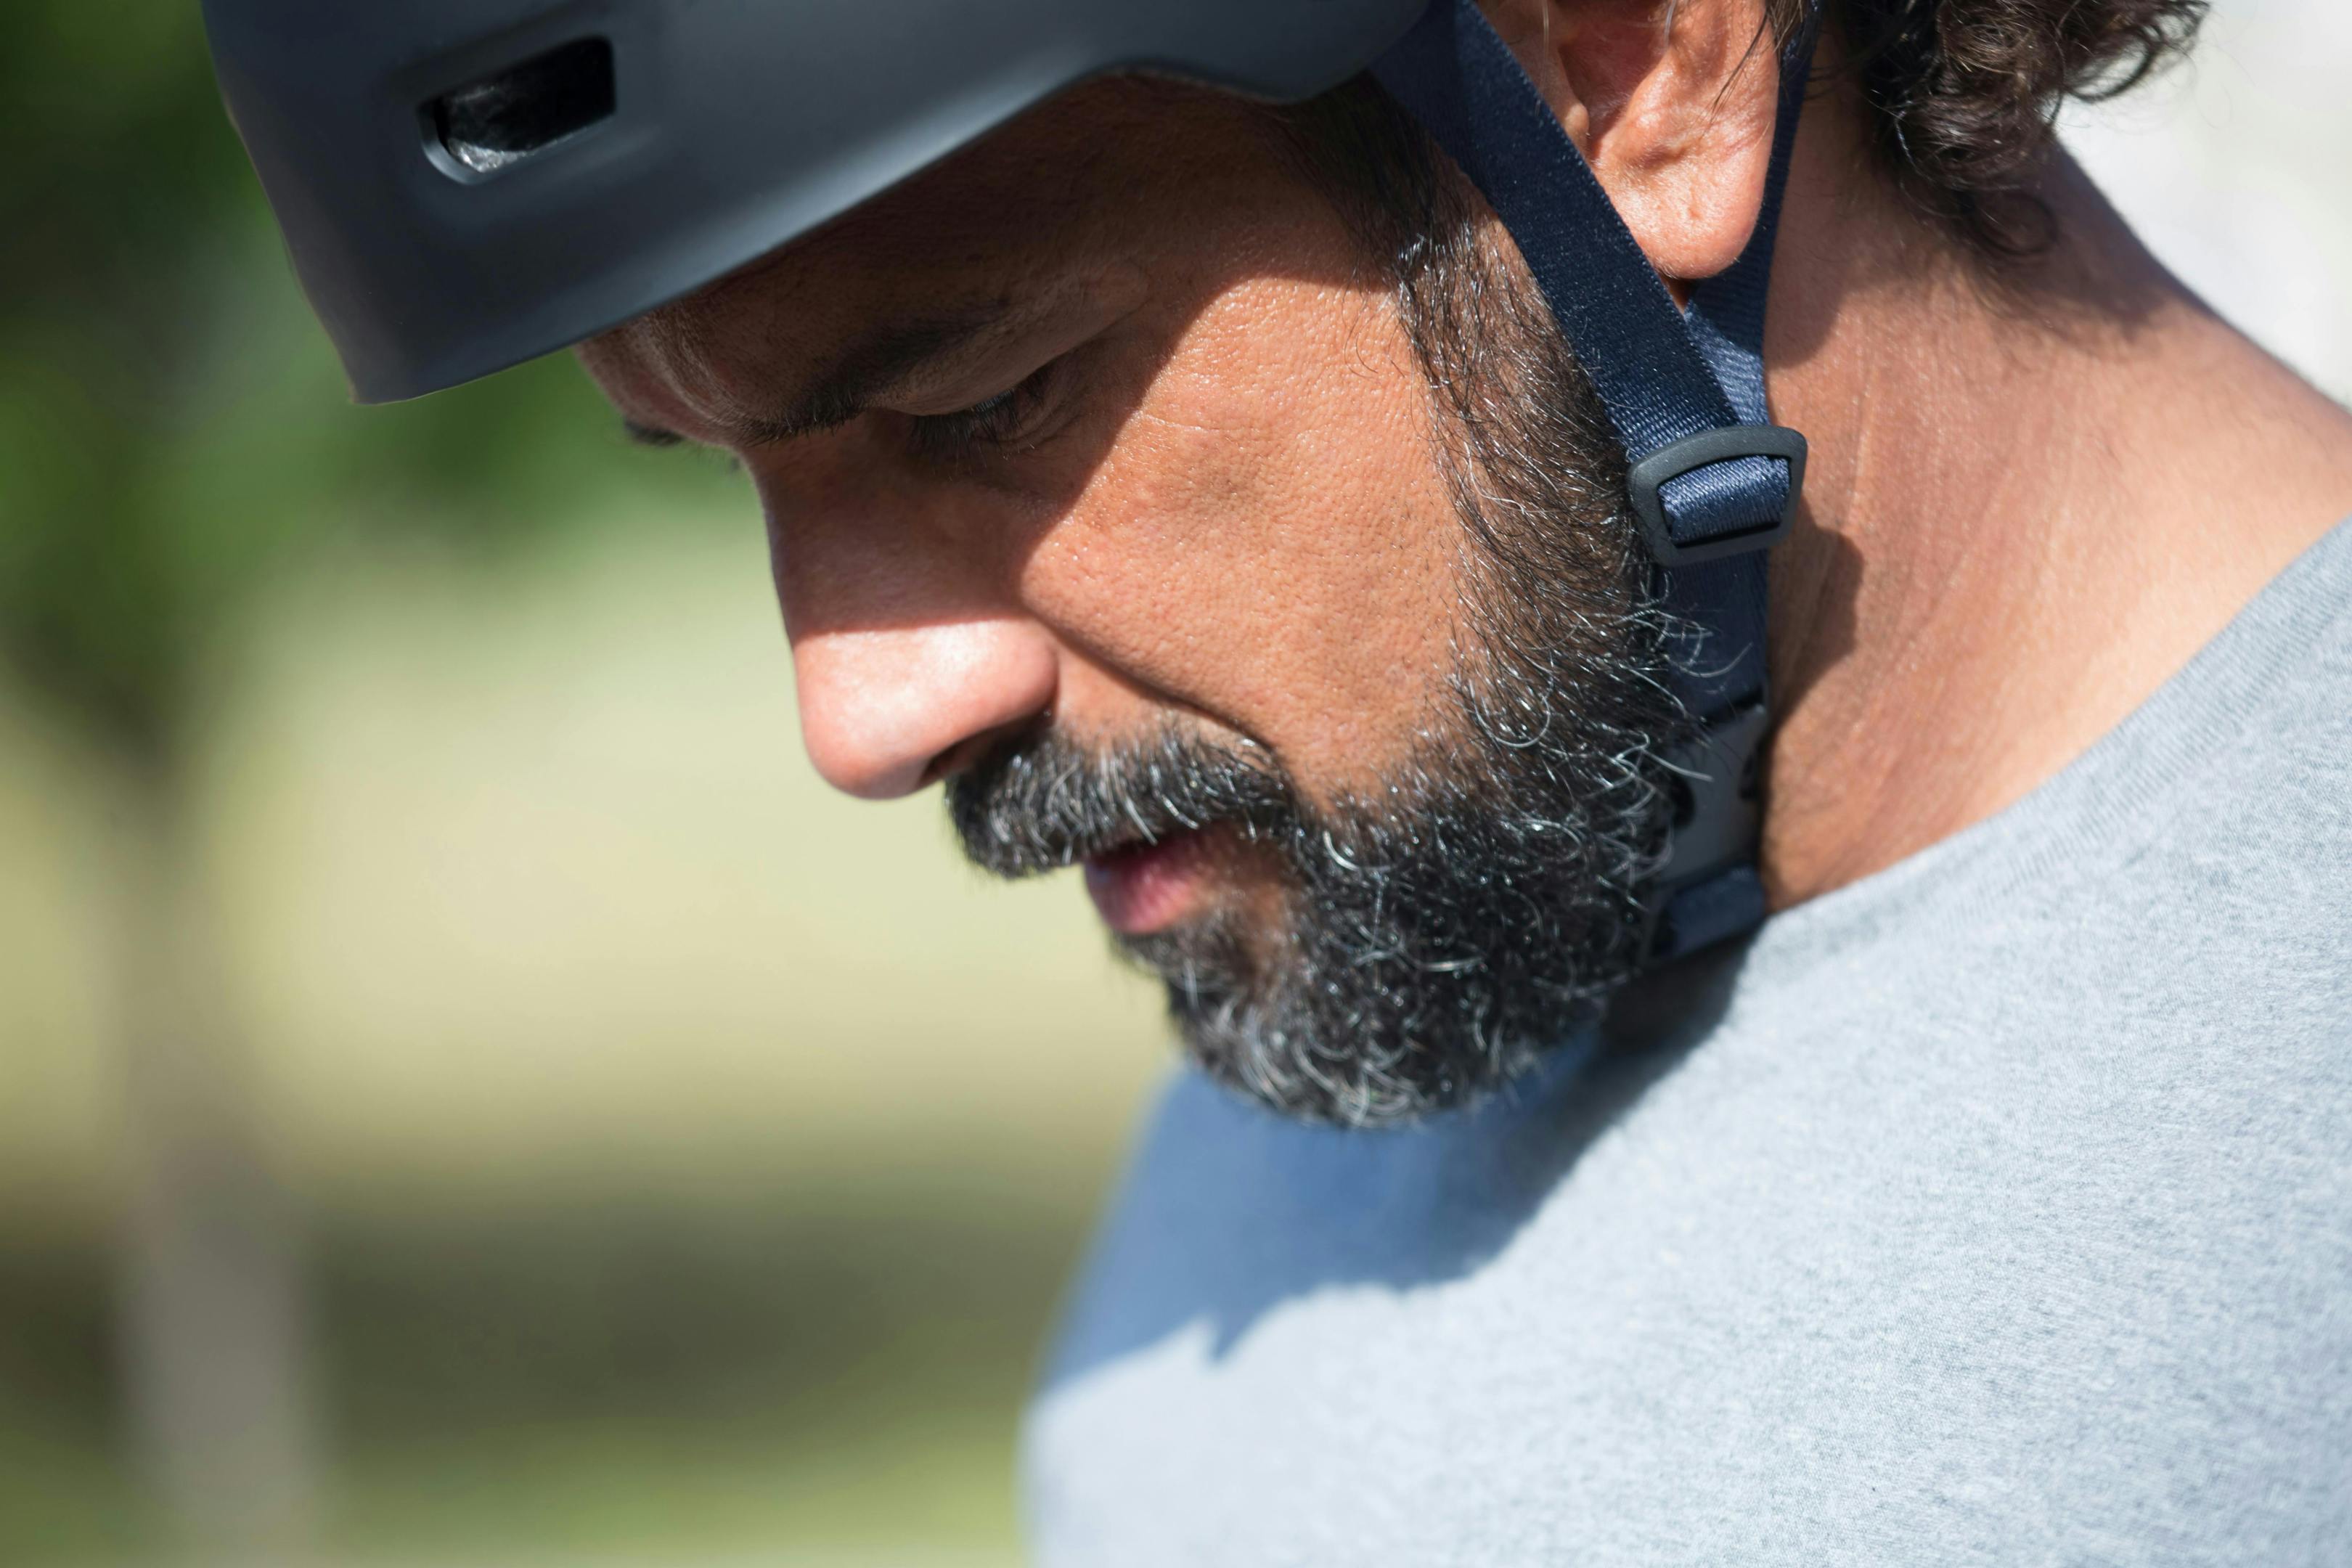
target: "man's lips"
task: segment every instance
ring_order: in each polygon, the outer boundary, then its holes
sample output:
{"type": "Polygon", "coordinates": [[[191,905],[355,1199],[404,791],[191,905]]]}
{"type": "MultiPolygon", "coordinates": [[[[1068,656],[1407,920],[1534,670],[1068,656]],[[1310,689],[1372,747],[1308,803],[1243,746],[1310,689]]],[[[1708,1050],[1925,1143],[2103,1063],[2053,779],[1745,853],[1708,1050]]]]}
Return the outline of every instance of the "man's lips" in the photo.
{"type": "Polygon", "coordinates": [[[1206,896],[1212,860],[1208,829],[1183,832],[1152,844],[1125,847],[1087,858],[1084,873],[1087,888],[1104,921],[1114,931],[1126,936],[1146,936],[1178,924],[1197,910],[1206,896]]]}

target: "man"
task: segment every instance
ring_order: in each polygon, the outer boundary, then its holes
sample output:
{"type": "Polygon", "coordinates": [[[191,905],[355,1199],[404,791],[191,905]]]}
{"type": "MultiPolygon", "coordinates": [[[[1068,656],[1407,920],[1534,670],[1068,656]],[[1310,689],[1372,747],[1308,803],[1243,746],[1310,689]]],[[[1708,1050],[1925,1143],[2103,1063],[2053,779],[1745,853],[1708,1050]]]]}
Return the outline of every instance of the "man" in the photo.
{"type": "Polygon", "coordinates": [[[568,341],[639,436],[734,451],[765,506],[811,757],[845,791],[883,798],[940,784],[966,852],[1007,876],[1077,864],[1120,948],[1162,977],[1198,1074],[1169,1093],[1076,1298],[1029,1430],[1029,1503],[1049,1563],[2335,1562],[2352,1552],[2352,420],[2203,310],[2150,259],[2050,138],[2056,104],[2154,69],[2189,40],[2193,0],[1563,0],[1180,8],[942,8],[896,31],[821,6],[688,78],[628,65],[642,17],[570,42],[535,7],[377,51],[416,169],[338,189],[291,128],[368,99],[326,66],[390,24],[295,24],[281,0],[213,0],[225,79],[313,289],[367,395],[405,395],[568,341]],[[565,158],[586,183],[662,143],[628,105],[743,92],[772,68],[810,145],[897,94],[927,106],[769,177],[773,201],[694,206],[774,149],[711,135],[596,247],[551,219],[565,158]],[[1024,25],[1067,47],[980,109],[939,83],[1006,80],[990,30],[1024,25]]]}

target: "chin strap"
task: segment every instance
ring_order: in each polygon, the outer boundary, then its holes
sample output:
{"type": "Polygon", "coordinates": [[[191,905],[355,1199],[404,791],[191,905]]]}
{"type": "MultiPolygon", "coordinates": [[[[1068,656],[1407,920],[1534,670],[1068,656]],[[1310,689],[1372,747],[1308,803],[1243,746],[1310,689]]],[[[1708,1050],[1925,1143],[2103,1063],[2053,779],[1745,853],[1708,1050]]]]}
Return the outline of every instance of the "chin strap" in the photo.
{"type": "Polygon", "coordinates": [[[1660,963],[1752,929],[1765,917],[1764,892],[1756,870],[1762,750],[1769,729],[1765,657],[1766,552],[1789,532],[1807,458],[1803,437],[1768,422],[1762,349],[1766,300],[1783,188],[1811,60],[1814,23],[1810,17],[1782,58],[1782,88],[1764,205],[1748,247],[1735,266],[1700,288],[1687,314],[1677,307],[1572,141],[1473,0],[1435,0],[1414,27],[1371,68],[1376,79],[1416,119],[1480,190],[1511,234],[1627,451],[1629,500],[1654,563],[1654,592],[1675,622],[1671,681],[1698,732],[1666,756],[1681,794],[1664,863],[1643,893],[1648,962],[1660,963]]]}

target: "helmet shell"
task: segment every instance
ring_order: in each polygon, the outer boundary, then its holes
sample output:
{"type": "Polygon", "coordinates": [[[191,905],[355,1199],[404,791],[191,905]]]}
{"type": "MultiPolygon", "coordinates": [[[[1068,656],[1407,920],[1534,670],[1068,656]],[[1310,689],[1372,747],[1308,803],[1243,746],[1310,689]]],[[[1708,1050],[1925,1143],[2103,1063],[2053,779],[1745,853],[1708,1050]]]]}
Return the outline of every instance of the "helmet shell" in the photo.
{"type": "Polygon", "coordinates": [[[1310,98],[1360,71],[1414,22],[1426,0],[205,0],[205,21],[224,95],[278,218],[296,269],[362,402],[395,401],[450,386],[583,340],[691,290],[818,226],[1076,82],[1115,71],[1155,71],[1277,102],[1310,98]]]}

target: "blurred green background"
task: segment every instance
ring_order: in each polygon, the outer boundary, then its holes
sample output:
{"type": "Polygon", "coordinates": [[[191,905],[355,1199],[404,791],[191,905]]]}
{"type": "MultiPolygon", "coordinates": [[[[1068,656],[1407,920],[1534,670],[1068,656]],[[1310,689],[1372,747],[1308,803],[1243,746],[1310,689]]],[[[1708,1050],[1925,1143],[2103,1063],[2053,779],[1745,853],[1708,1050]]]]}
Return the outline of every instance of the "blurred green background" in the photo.
{"type": "Polygon", "coordinates": [[[413,405],[359,411],[300,302],[213,87],[193,6],[19,0],[0,78],[16,156],[0,180],[0,1562],[70,1563],[190,1554],[413,1562],[635,1556],[983,1563],[1013,1556],[1010,1436],[1038,1338],[1139,1098],[1165,1060],[1153,997],[1114,969],[1076,889],[985,885],[954,858],[935,800],[864,808],[824,792],[800,758],[789,674],[749,489],[724,463],[635,449],[568,360],[413,405]]]}
{"type": "MultiPolygon", "coordinates": [[[[194,7],[160,0],[16,0],[0,89],[13,153],[0,174],[0,1563],[250,1561],[454,1563],[616,1561],[982,1564],[1018,1560],[1009,1468],[1017,1408],[1057,1291],[1166,1053],[1154,997],[1114,968],[1075,887],[985,885],[956,861],[932,799],[878,808],[832,798],[804,765],[751,498],[725,464],[631,448],[573,366],[560,359],[413,405],[359,411],[301,304],[212,87],[194,7]]],[[[2352,386],[2352,205],[2341,184],[2352,111],[2330,79],[2352,41],[2336,0],[2234,0],[2198,71],[2068,129],[2084,160],[2188,278],[2340,396],[2352,386]]]]}

